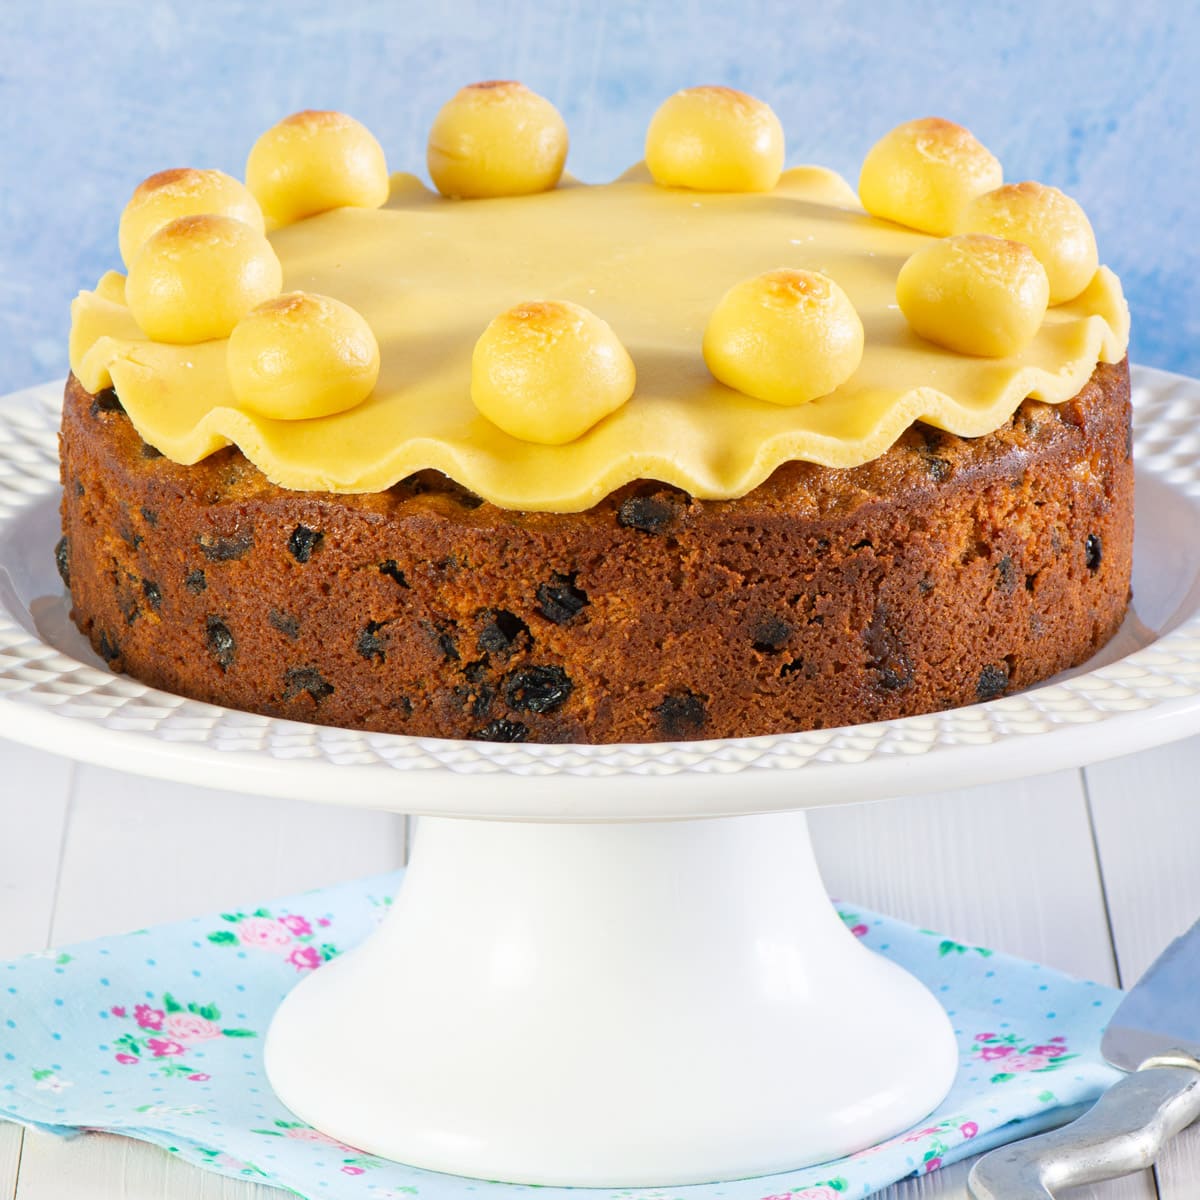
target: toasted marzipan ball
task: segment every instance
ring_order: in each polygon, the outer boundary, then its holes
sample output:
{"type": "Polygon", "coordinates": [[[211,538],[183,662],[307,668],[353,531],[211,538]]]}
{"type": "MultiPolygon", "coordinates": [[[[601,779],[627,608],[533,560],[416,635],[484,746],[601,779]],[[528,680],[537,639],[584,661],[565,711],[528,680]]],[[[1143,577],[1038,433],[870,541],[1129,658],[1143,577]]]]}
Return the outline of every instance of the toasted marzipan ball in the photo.
{"type": "Polygon", "coordinates": [[[247,185],[260,204],[271,229],[329,210],[344,207],[379,208],[389,196],[388,168],[380,143],[360,122],[340,112],[306,110],[287,117],[261,135],[252,148],[246,166],[247,185]]]}
{"type": "Polygon", "coordinates": [[[574,440],[626,402],[633,394],[637,377],[633,360],[610,326],[590,310],[570,302],[536,301],[517,305],[494,318],[476,343],[472,360],[471,395],[476,408],[489,420],[515,438],[546,445],[558,445],[574,440]]]}
{"type": "Polygon", "coordinates": [[[206,214],[175,219],[149,238],[135,257],[126,282],[126,300],[136,322],[152,340],[171,343],[192,343],[227,337],[239,320],[255,306],[279,294],[282,286],[282,265],[264,234],[241,221],[229,217],[206,214]]]}
{"type": "Polygon", "coordinates": [[[1049,280],[1051,306],[1063,303],[1079,295],[1091,281],[1099,265],[1097,245],[1092,227],[1082,207],[1059,189],[1029,181],[1002,186],[977,197],[967,206],[960,220],[958,232],[990,234],[1029,245],[1045,269],[1049,280]]]}
{"type": "Polygon", "coordinates": [[[852,376],[861,361],[864,344],[863,324],[848,296],[838,284],[823,274],[781,267],[737,284],[722,297],[710,316],[703,339],[703,354],[711,373],[723,383],[750,396],[782,405],[798,405],[828,394],[852,376]]]}
{"type": "Polygon", "coordinates": [[[953,233],[962,210],[975,196],[998,187],[1002,181],[1001,164],[968,130],[950,121],[931,117],[905,123],[890,131],[871,148],[864,161],[859,179],[859,195],[866,210],[876,216],[941,237],[953,233]]]}
{"type": "Polygon", "coordinates": [[[1023,349],[1037,333],[1048,306],[1049,286],[1045,270],[1028,245],[987,235],[970,234],[944,238],[914,253],[901,268],[897,281],[897,301],[912,329],[928,340],[964,354],[992,357],[1005,357],[1023,349]]]}
{"type": "Polygon", "coordinates": [[[444,195],[455,198],[480,198],[525,195],[554,189],[562,174],[568,149],[568,132],[563,118],[553,104],[517,81],[487,81],[463,87],[440,109],[431,128],[427,149],[427,166],[435,186],[444,195]]]}
{"type": "Polygon", "coordinates": [[[353,408],[369,396],[379,378],[380,352],[376,337],[365,319],[354,308],[336,299],[313,293],[291,292],[266,301],[241,319],[231,333],[227,350],[228,379],[239,404],[270,419],[291,420],[326,416],[353,408]]]}
{"type": "Polygon", "coordinates": [[[158,172],[139,184],[121,215],[118,238],[122,260],[128,268],[144,242],[167,223],[180,217],[207,214],[221,215],[241,220],[259,232],[265,232],[264,217],[257,201],[241,182],[220,171],[211,169],[178,168],[158,172]]]}
{"type": "Polygon", "coordinates": [[[766,103],[736,89],[718,86],[704,86],[681,90],[664,101],[651,119],[645,142],[645,162],[654,180],[661,186],[705,191],[760,192],[775,188],[784,162],[784,133],[776,114],[766,103]]]}

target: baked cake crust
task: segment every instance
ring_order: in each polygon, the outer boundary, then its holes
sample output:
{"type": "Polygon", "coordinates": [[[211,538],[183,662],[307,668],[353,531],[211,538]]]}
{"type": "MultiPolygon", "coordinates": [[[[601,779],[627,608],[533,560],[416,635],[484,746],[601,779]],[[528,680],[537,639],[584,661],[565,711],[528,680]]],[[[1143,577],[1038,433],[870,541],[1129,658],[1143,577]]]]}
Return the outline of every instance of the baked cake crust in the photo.
{"type": "Polygon", "coordinates": [[[166,691],[250,711],[353,728],[422,735],[550,742],[629,742],[757,735],[855,724],[961,706],[1025,687],[1088,658],[1117,631],[1128,601],[1134,526],[1128,365],[1100,365],[1077,396],[1056,406],[1029,400],[997,432],[968,441],[916,424],[879,458],[848,470],[789,462],[741,500],[700,501],[651,481],[627,485],[584,513],[555,514],[501,510],[429,471],[378,494],[293,493],[274,486],[233,447],[183,467],[144,444],[111,391],[90,395],[72,375],[67,384],[61,435],[64,537],[56,555],[73,600],[72,617],[111,666],[166,691]]]}

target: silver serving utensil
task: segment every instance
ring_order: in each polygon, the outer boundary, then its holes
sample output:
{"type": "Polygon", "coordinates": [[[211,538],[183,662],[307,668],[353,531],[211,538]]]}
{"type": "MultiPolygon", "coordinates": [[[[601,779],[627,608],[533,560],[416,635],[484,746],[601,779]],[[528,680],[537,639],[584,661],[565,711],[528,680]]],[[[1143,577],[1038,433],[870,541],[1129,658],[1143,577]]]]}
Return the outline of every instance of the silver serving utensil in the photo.
{"type": "Polygon", "coordinates": [[[976,1200],[1053,1200],[1054,1189],[1112,1179],[1150,1166],[1166,1142],[1200,1116],[1200,921],[1169,945],[1120,1004],[1103,1037],[1101,1049],[1108,1062],[1130,1073],[1109,1089],[1085,1115],[1064,1127],[995,1150],[980,1159],[969,1175],[968,1192],[976,1200]]]}

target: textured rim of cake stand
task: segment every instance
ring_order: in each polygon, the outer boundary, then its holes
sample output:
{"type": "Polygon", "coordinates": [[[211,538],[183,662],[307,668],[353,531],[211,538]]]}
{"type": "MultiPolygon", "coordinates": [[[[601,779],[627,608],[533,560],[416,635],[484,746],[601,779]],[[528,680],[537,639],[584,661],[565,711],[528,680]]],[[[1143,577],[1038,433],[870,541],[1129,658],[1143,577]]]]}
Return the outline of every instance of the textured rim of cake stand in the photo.
{"type": "MultiPolygon", "coordinates": [[[[53,502],[58,487],[57,430],[61,386],[53,383],[0,399],[0,734],[81,759],[145,774],[236,790],[421,813],[540,820],[618,820],[680,818],[783,810],[930,791],[1028,775],[1144,749],[1200,730],[1200,589],[1194,588],[1167,633],[1121,660],[1011,696],[946,712],[826,731],[695,742],[589,746],[513,745],[356,732],[253,715],[169,695],[99,667],[90,652],[64,653],[40,638],[5,564],[24,520],[53,502]]],[[[1139,478],[1165,487],[1200,519],[1200,382],[1157,371],[1134,367],[1135,431],[1139,478]]],[[[1200,539],[1183,537],[1179,553],[1200,557],[1200,539]]],[[[23,551],[43,554],[50,573],[50,545],[23,551]]]]}

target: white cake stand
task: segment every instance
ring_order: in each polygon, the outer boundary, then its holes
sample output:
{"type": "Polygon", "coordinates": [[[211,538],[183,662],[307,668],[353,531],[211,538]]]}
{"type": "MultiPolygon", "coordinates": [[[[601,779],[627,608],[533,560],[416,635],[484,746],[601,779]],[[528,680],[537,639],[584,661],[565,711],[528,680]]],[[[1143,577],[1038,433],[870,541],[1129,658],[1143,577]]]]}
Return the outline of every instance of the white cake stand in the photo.
{"type": "Polygon", "coordinates": [[[1139,750],[1200,729],[1200,383],[1141,369],[1135,373],[1138,457],[1135,610],[1107,650],[1083,668],[1025,693],[950,712],[819,733],[641,746],[496,745],[349,732],[250,715],[167,695],[105,670],[70,623],[51,559],[57,531],[56,386],[0,399],[0,734],[108,766],[215,787],[422,814],[415,853],[391,915],[368,943],[303,981],[282,1004],[266,1043],[267,1070],[280,1097],[301,1117],[342,1141],[420,1167],[511,1182],[642,1187],[680,1185],[782,1171],[846,1154],[918,1122],[945,1097],[956,1067],[956,1046],[943,1010],[916,980],[858,944],[828,904],[812,854],[802,809],[1029,775],[1139,750]]]}

